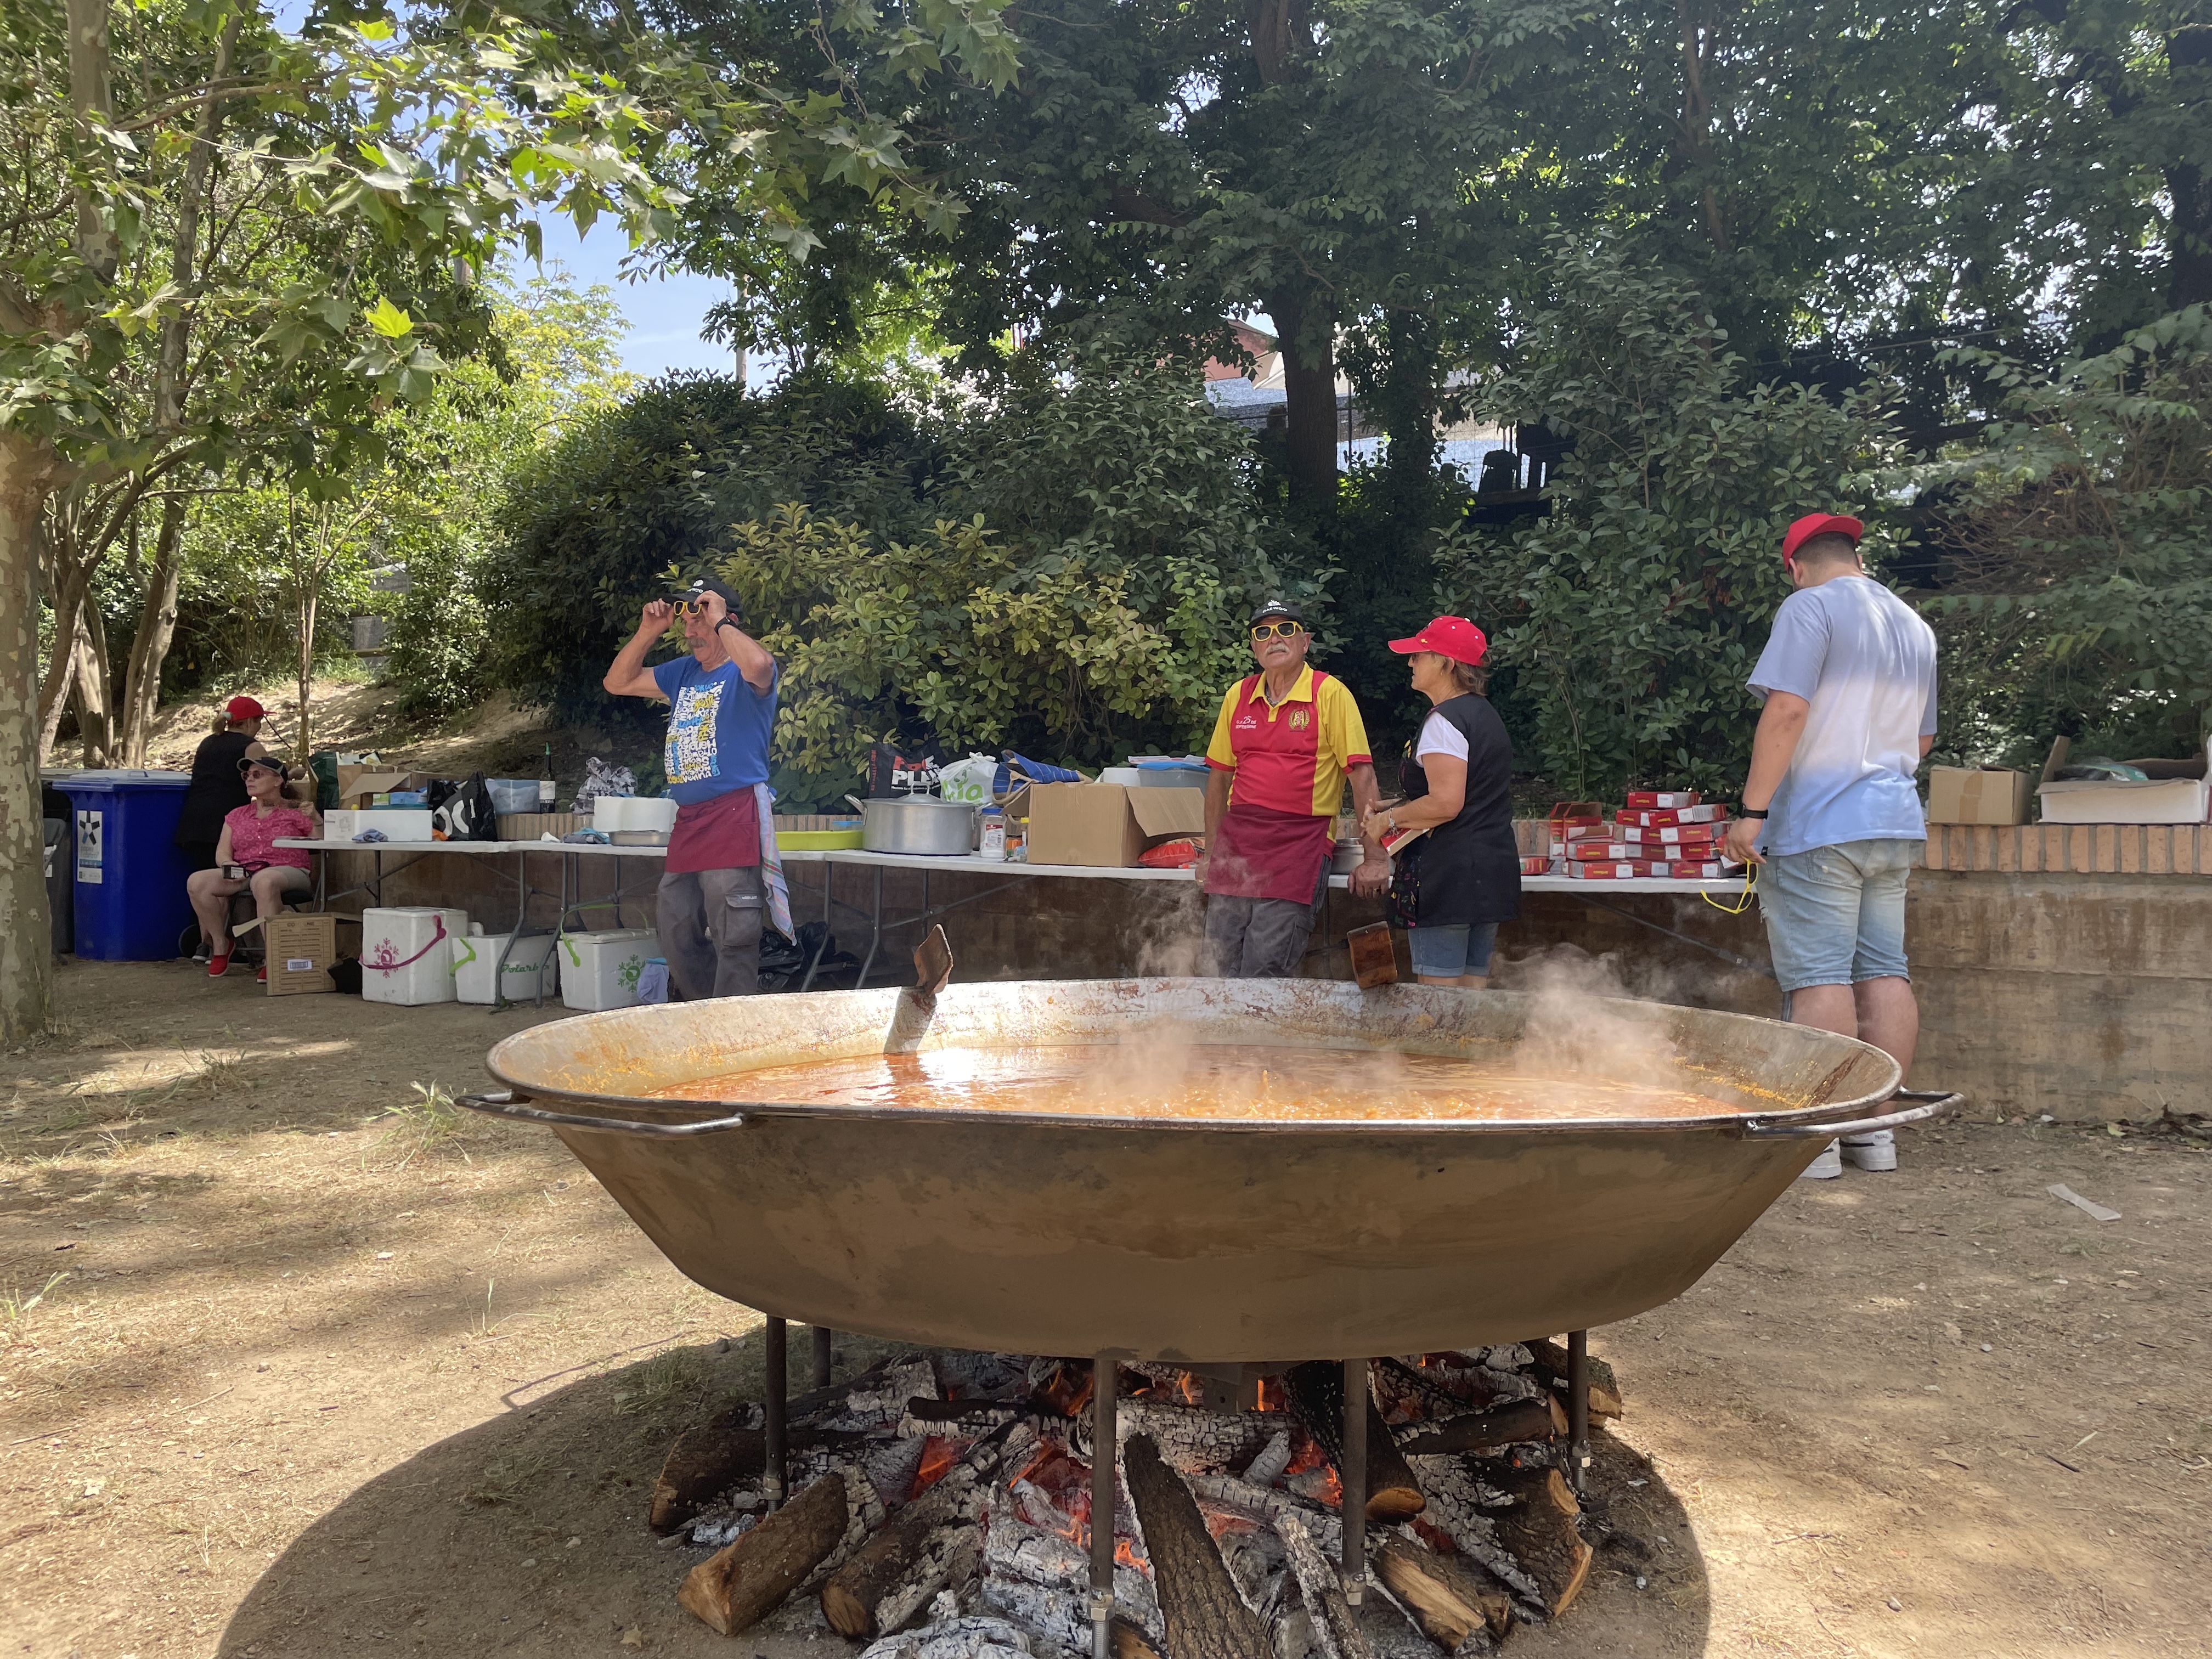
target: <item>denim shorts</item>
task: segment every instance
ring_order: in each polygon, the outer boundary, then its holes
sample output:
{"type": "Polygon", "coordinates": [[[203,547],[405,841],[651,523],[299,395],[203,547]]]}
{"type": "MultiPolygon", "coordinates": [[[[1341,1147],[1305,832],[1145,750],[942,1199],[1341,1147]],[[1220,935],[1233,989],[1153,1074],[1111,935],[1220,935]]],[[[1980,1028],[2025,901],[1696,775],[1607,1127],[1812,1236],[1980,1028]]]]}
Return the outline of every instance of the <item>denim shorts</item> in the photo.
{"type": "Polygon", "coordinates": [[[1881,977],[1909,978],[1904,940],[1905,898],[1910,872],[1923,842],[1899,837],[1855,841],[1770,857],[1759,875],[1758,888],[1776,975],[1784,994],[1814,986],[1853,984],[1881,977]]]}
{"type": "Polygon", "coordinates": [[[1498,926],[1495,922],[1473,925],[1415,927],[1408,931],[1413,971],[1419,976],[1451,979],[1467,975],[1487,976],[1498,926]]]}

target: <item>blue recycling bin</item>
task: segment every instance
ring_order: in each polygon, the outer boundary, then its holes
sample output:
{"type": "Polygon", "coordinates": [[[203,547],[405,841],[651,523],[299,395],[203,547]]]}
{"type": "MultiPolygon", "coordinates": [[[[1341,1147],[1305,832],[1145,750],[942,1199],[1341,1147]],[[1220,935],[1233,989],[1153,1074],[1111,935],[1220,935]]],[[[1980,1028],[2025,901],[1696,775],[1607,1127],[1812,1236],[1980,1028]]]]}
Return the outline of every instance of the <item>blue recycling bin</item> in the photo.
{"type": "Polygon", "coordinates": [[[179,936],[193,915],[185,887],[190,867],[187,854],[173,843],[190,776],[186,773],[146,769],[114,769],[64,774],[52,780],[72,803],[76,955],[82,958],[108,960],[162,960],[177,956],[179,936]]]}

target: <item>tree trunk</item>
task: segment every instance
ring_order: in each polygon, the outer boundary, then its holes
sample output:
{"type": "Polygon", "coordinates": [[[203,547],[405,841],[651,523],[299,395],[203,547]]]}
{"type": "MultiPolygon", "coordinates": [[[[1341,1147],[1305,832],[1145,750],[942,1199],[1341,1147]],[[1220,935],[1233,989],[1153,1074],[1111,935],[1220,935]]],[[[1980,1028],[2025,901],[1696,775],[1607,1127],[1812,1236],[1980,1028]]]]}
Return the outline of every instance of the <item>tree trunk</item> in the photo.
{"type": "Polygon", "coordinates": [[[147,574],[139,620],[131,646],[120,714],[119,742],[121,764],[133,768],[143,767],[153,722],[159,707],[162,668],[174,634],[181,573],[182,538],[187,497],[174,490],[166,495],[152,568],[147,574]]]}
{"type": "Polygon", "coordinates": [[[1334,500],[1337,482],[1338,410],[1334,351],[1334,312],[1324,298],[1304,290],[1285,289],[1271,296],[1270,307],[1284,361],[1287,431],[1287,474],[1292,499],[1323,505],[1334,500]]]}
{"type": "Polygon", "coordinates": [[[51,544],[42,520],[33,525],[34,569],[42,573],[55,623],[52,647],[48,665],[37,690],[37,712],[41,738],[41,755],[51,752],[62,710],[72,690],[77,662],[76,647],[88,585],[84,574],[72,564],[65,568],[59,550],[51,544]]]}
{"type": "Polygon", "coordinates": [[[16,1045],[44,1031],[49,1016],[52,978],[51,924],[45,884],[41,794],[38,776],[40,672],[36,582],[43,506],[56,470],[51,450],[10,435],[0,434],[0,1041],[16,1045]]]}
{"type": "Polygon", "coordinates": [[[83,763],[88,768],[105,767],[111,762],[112,738],[110,714],[111,667],[104,619],[96,604],[88,594],[82,610],[74,690],[83,763]]]}
{"type": "Polygon", "coordinates": [[[299,609],[298,707],[296,731],[294,740],[294,754],[297,763],[305,765],[311,750],[311,701],[319,584],[311,579],[301,590],[299,609]]]}
{"type": "MultiPolygon", "coordinates": [[[[2212,303],[2212,171],[2193,163],[2177,163],[2163,169],[2173,205],[2169,229],[2169,309],[2179,310],[2195,304],[2212,303]]],[[[2177,29],[2166,40],[2170,70],[2182,73],[2201,73],[2212,67],[2212,18],[2177,29]]],[[[2212,119],[2212,106],[2200,105],[2198,120],[2212,119]]]]}

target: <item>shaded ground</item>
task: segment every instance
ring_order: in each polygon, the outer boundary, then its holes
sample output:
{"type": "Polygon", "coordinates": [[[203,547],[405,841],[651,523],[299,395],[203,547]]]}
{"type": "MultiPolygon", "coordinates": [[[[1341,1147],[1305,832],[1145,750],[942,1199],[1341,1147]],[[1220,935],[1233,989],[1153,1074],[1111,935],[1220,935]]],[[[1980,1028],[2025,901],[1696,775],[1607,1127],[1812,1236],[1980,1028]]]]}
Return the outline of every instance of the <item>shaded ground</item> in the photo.
{"type": "MultiPolygon", "coordinates": [[[[410,1083],[475,1084],[487,1043],[534,1017],[471,1008],[392,1009],[331,996],[270,1000],[183,966],[76,964],[62,974],[63,1034],[0,1060],[0,1654],[50,1656],[410,1653],[842,1655],[843,1645],[787,1633],[725,1643],[678,1609],[673,1588],[696,1553],[653,1541],[642,1525],[643,1496],[673,1430],[760,1376],[756,1317],[683,1281],[551,1139],[485,1127],[424,1149],[410,1125],[374,1115],[410,1098],[410,1083]]],[[[1625,1540],[1604,1550],[1590,1591],[1559,1628],[1516,1635],[1518,1656],[2174,1654],[2212,1651],[2200,1516],[2212,1492],[2212,1386],[2204,1380],[2212,1237],[2203,1150],[2071,1129],[1964,1125],[1913,1137],[1899,1174],[1798,1185],[1690,1297],[1593,1340],[1620,1370],[1631,1413],[1601,1461],[1599,1492],[1625,1540]],[[2060,1180],[2124,1214],[2101,1225],[2045,1193],[2060,1180]]]]}

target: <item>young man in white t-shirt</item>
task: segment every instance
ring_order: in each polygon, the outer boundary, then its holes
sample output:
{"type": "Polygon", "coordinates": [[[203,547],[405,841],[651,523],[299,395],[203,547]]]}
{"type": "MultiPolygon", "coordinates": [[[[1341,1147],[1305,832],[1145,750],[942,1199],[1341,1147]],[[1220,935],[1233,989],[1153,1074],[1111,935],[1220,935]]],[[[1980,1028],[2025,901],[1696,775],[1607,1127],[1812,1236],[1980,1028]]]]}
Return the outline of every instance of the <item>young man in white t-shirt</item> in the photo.
{"type": "MultiPolygon", "coordinates": [[[[1908,874],[1927,833],[1914,776],[1936,732],[1936,639],[1927,623],[1905,602],[1867,574],[1859,554],[1863,525],[1854,517],[1812,514],[1789,526],[1782,550],[1796,591],[1784,601],[1748,685],[1763,702],[1741,811],[1726,838],[1729,857],[1765,865],[1761,907],[1789,1020],[1861,1038],[1888,1052],[1909,1073],[1917,1034],[1917,1014],[1903,945],[1908,874]]],[[[1844,1141],[1840,1155],[1864,1170],[1896,1168],[1892,1132],[1844,1141]]],[[[1841,1158],[1832,1145],[1805,1173],[1821,1179],[1841,1174],[1841,1158]]]]}

